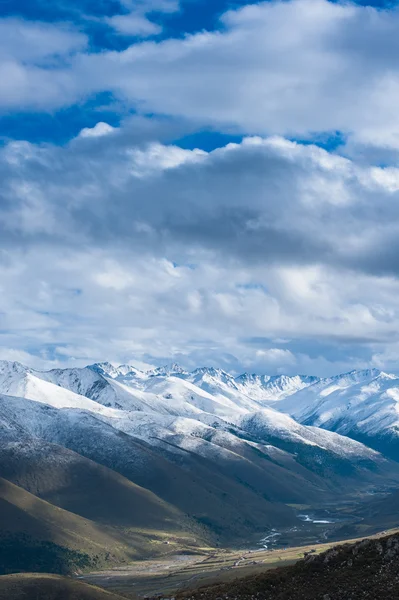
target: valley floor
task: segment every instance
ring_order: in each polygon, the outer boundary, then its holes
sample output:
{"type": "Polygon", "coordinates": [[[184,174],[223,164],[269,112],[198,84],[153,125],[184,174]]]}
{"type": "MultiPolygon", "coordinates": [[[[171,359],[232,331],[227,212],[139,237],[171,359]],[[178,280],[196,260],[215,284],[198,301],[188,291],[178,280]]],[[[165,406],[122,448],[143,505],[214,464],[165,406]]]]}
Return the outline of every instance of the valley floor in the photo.
{"type": "MultiPolygon", "coordinates": [[[[303,557],[305,553],[311,553],[318,554],[332,547],[337,545],[337,540],[322,544],[300,546],[284,549],[247,551],[249,550],[234,551],[222,550],[204,554],[178,554],[163,558],[136,562],[124,567],[86,574],[79,579],[130,599],[160,596],[161,597],[173,597],[176,593],[180,593],[206,586],[221,583],[226,583],[242,577],[259,574],[272,569],[293,564],[303,557]]],[[[385,536],[389,533],[398,533],[399,529],[394,529],[376,534],[369,537],[378,538],[385,536]]],[[[346,543],[356,540],[345,540],[346,543]]]]}

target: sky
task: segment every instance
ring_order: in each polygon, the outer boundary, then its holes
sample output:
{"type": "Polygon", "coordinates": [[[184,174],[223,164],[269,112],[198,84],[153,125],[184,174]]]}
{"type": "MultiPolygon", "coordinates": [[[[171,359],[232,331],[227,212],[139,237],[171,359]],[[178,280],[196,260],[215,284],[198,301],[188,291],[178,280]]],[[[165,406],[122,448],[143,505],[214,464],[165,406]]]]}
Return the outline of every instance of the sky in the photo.
{"type": "Polygon", "coordinates": [[[214,366],[236,373],[244,372],[328,375],[372,367],[399,373],[399,18],[396,2],[329,2],[325,0],[292,0],[251,3],[241,0],[0,0],[0,359],[15,360],[36,368],[89,364],[98,361],[151,365],[179,362],[183,367],[214,366]]]}

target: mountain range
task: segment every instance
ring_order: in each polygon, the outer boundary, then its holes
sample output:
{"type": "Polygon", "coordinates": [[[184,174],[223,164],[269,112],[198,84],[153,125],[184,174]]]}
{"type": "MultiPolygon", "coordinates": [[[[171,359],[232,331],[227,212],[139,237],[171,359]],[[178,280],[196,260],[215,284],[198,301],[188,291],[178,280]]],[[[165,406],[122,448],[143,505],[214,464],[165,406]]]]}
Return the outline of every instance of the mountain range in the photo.
{"type": "MultiPolygon", "coordinates": [[[[29,547],[22,570],[41,570],[33,563],[52,544],[64,567],[54,567],[53,572],[66,572],[89,565],[119,564],[138,557],[216,545],[234,547],[257,543],[268,531],[283,527],[295,529],[298,524],[298,506],[320,507],[381,491],[399,489],[399,377],[375,370],[357,371],[325,379],[307,376],[272,376],[245,374],[235,377],[217,368],[200,368],[189,372],[175,364],[144,372],[130,365],[115,366],[105,362],[84,367],[38,371],[14,362],[0,361],[0,505],[0,536],[12,548],[29,547]]],[[[11,564],[2,571],[12,572],[11,564]]]]}

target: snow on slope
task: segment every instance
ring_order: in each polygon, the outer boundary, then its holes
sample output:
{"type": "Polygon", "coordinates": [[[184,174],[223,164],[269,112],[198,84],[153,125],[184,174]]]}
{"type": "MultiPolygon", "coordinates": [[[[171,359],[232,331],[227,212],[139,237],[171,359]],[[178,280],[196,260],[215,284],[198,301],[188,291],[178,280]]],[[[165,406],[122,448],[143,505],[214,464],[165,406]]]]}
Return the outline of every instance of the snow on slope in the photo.
{"type": "Polygon", "coordinates": [[[160,396],[166,400],[172,406],[176,404],[189,406],[197,411],[201,411],[213,414],[217,416],[233,416],[237,414],[246,412],[246,409],[222,394],[213,394],[195,385],[187,380],[172,376],[166,377],[153,377],[147,381],[145,387],[146,393],[151,392],[160,396]]]}
{"type": "Polygon", "coordinates": [[[130,379],[139,381],[142,379],[147,379],[148,375],[144,372],[138,369],[131,365],[123,364],[116,367],[107,361],[102,363],[96,363],[87,367],[89,369],[93,371],[106,377],[109,377],[113,379],[118,379],[123,381],[123,379],[130,379]]]}
{"type": "Polygon", "coordinates": [[[0,393],[25,398],[60,409],[76,409],[89,412],[114,427],[130,435],[146,439],[165,438],[170,435],[193,438],[218,437],[233,445],[232,423],[251,433],[262,431],[262,435],[272,435],[276,439],[296,441],[302,444],[318,446],[339,454],[375,455],[360,444],[317,428],[332,429],[344,434],[349,432],[356,426],[368,434],[399,426],[399,378],[376,370],[358,371],[323,380],[310,377],[275,377],[244,375],[236,378],[219,369],[201,368],[188,374],[175,365],[145,374],[128,365],[114,366],[109,363],[101,363],[84,368],[60,369],[43,372],[34,371],[17,363],[0,361],[0,393]],[[273,404],[273,410],[265,405],[268,401],[273,404]]]}
{"type": "Polygon", "coordinates": [[[239,390],[244,394],[257,401],[262,403],[271,402],[285,398],[300,390],[318,382],[320,379],[316,377],[299,375],[293,376],[274,376],[250,374],[245,373],[234,380],[239,390]]]}
{"type": "Polygon", "coordinates": [[[194,385],[205,391],[221,401],[226,398],[233,402],[238,407],[246,411],[253,411],[258,410],[259,406],[257,402],[253,400],[244,392],[240,389],[231,375],[220,369],[208,368],[200,368],[195,370],[187,376],[185,376],[185,380],[190,382],[194,385]]]}
{"type": "Polygon", "coordinates": [[[278,412],[272,409],[264,409],[258,413],[247,415],[239,419],[237,423],[241,428],[258,436],[262,439],[269,436],[296,443],[319,447],[332,452],[342,457],[354,456],[374,459],[379,454],[360,443],[343,436],[336,433],[309,426],[303,426],[287,415],[278,412]]]}
{"type": "Polygon", "coordinates": [[[395,430],[399,425],[399,377],[373,369],[364,371],[356,371],[322,381],[287,398],[278,403],[278,410],[289,414],[299,422],[337,431],[343,434],[348,433],[355,429],[367,435],[374,435],[395,430]]]}
{"type": "Polygon", "coordinates": [[[172,364],[159,367],[149,371],[145,374],[149,377],[170,376],[183,376],[188,375],[188,372],[182,368],[179,364],[173,362],[172,364]]]}
{"type": "Polygon", "coordinates": [[[40,403],[49,405],[55,408],[72,408],[89,411],[111,417],[115,416],[119,412],[103,406],[93,401],[82,395],[77,394],[36,376],[33,371],[16,363],[8,363],[5,361],[0,361],[0,393],[18,397],[26,398],[40,403]]]}
{"type": "MultiPolygon", "coordinates": [[[[81,369],[77,368],[73,369],[54,370],[37,375],[41,377],[77,393],[82,394],[103,405],[127,411],[138,411],[177,415],[189,415],[201,412],[196,406],[186,402],[184,397],[176,395],[173,401],[165,397],[168,393],[161,393],[144,390],[144,383],[137,385],[135,375],[133,383],[120,373],[118,368],[114,378],[107,377],[98,370],[89,367],[81,369]]],[[[145,382],[157,381],[158,377],[153,379],[146,377],[145,382]]],[[[137,380],[143,382],[144,378],[137,380]]]]}

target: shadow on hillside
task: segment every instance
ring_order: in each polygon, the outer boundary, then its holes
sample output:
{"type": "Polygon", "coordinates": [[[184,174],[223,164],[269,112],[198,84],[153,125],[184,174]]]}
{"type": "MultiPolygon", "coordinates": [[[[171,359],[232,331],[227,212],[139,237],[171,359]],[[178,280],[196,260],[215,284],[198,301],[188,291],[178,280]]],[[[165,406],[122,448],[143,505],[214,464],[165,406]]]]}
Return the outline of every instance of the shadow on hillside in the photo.
{"type": "Polygon", "coordinates": [[[96,563],[96,559],[90,557],[86,554],[73,550],[65,548],[48,541],[41,541],[35,540],[24,534],[12,534],[2,533],[0,540],[0,575],[13,573],[28,572],[63,574],[65,575],[90,567],[95,567],[96,563]]]}

